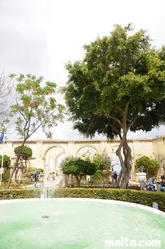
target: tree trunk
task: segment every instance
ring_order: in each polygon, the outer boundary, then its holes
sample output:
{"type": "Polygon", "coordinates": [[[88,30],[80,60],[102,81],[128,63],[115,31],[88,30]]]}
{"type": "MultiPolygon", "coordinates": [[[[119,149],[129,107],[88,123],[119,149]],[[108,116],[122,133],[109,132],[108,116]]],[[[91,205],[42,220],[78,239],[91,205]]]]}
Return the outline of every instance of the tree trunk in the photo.
{"type": "Polygon", "coordinates": [[[9,178],[7,186],[7,189],[9,189],[10,185],[11,182],[14,174],[18,166],[19,161],[22,153],[22,150],[27,139],[24,139],[23,143],[22,143],[20,151],[17,155],[17,157],[12,169],[12,171],[9,178]]]}
{"type": "Polygon", "coordinates": [[[21,182],[24,184],[25,183],[24,176],[26,174],[27,170],[27,166],[26,159],[24,165],[25,163],[25,167],[23,164],[23,167],[21,169],[21,182]]]}
{"type": "Polygon", "coordinates": [[[129,171],[125,168],[124,172],[123,172],[121,181],[120,185],[120,189],[121,188],[125,189],[128,188],[128,185],[130,177],[130,171],[129,171]]]}
{"type": "Polygon", "coordinates": [[[81,179],[80,179],[77,177],[76,176],[77,186],[80,187],[80,183],[81,179]]]}
{"type": "Polygon", "coordinates": [[[18,181],[17,177],[19,169],[16,167],[15,174],[15,182],[14,186],[17,187],[18,185],[18,181]]]}
{"type": "Polygon", "coordinates": [[[19,158],[17,157],[12,169],[12,172],[10,174],[9,181],[8,179],[7,189],[9,189],[10,185],[11,182],[14,174],[18,165],[19,158]]]}
{"type": "Polygon", "coordinates": [[[130,173],[132,168],[131,165],[131,150],[127,142],[127,139],[125,138],[123,146],[124,162],[124,167],[121,181],[120,188],[128,188],[128,184],[130,179],[130,173]]]}
{"type": "Polygon", "coordinates": [[[117,180],[116,188],[117,187],[121,186],[120,185],[121,180],[123,172],[122,173],[122,168],[119,175],[119,176],[117,180]]]}
{"type": "Polygon", "coordinates": [[[125,133],[122,138],[119,147],[116,152],[116,153],[120,160],[121,168],[122,168],[120,178],[122,179],[118,179],[118,185],[121,186],[119,187],[124,189],[128,188],[129,178],[130,180],[131,164],[131,151],[130,147],[129,147],[127,142],[126,133],[125,133]],[[123,148],[124,161],[121,154],[121,150],[123,148]]]}

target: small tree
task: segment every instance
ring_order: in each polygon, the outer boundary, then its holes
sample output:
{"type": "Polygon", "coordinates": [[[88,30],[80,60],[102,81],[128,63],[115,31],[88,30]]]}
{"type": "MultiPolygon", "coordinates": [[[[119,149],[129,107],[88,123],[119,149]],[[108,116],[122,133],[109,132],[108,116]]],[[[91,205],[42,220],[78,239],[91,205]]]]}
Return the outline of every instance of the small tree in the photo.
{"type": "Polygon", "coordinates": [[[93,175],[96,171],[96,166],[95,164],[88,161],[85,161],[81,159],[75,159],[77,160],[72,160],[64,163],[62,167],[62,170],[64,174],[69,175],[71,174],[75,176],[77,182],[77,186],[80,186],[80,182],[83,176],[88,175],[93,175]]]}
{"type": "Polygon", "coordinates": [[[9,168],[10,170],[11,162],[10,157],[6,155],[2,155],[4,156],[0,155],[0,166],[4,166],[2,167],[6,169],[6,172],[9,168]]]}
{"type": "MultiPolygon", "coordinates": [[[[24,146],[22,149],[21,153],[24,160],[27,161],[31,156],[32,158],[32,152],[31,148],[27,147],[28,146],[24,146]]],[[[15,148],[14,151],[16,155],[20,153],[21,147],[22,146],[19,146],[15,148]]]]}
{"type": "Polygon", "coordinates": [[[106,156],[108,155],[102,154],[103,155],[97,154],[93,157],[93,161],[92,161],[96,166],[96,171],[94,175],[92,175],[91,180],[92,181],[100,182],[101,178],[105,179],[103,178],[105,178],[104,172],[109,170],[110,166],[110,161],[108,157],[106,156]]]}
{"type": "MultiPolygon", "coordinates": [[[[9,188],[11,180],[18,167],[18,163],[20,159],[22,152],[24,146],[27,140],[40,128],[41,128],[48,138],[52,137],[51,127],[52,128],[58,124],[58,121],[62,121],[63,115],[64,106],[56,103],[56,99],[53,96],[56,92],[57,85],[52,82],[43,82],[43,77],[37,77],[29,74],[27,75],[20,74],[18,78],[16,78],[17,83],[16,88],[16,95],[17,93],[16,103],[10,107],[11,111],[10,116],[14,118],[15,128],[17,133],[22,139],[22,144],[18,154],[17,155],[16,160],[13,166],[8,183],[7,188],[9,188]]],[[[15,78],[15,75],[11,75],[11,78],[15,78]]]]}
{"type": "Polygon", "coordinates": [[[8,179],[9,175],[7,171],[10,169],[11,163],[10,157],[6,155],[0,155],[0,167],[4,167],[2,168],[4,169],[2,178],[3,180],[4,181],[8,179]]]}
{"type": "Polygon", "coordinates": [[[152,159],[146,156],[142,156],[142,157],[136,160],[135,164],[135,168],[137,169],[141,167],[143,167],[143,170],[146,174],[147,178],[151,177],[153,175],[157,175],[158,170],[160,166],[160,163],[154,159],[152,159]]]}
{"type": "Polygon", "coordinates": [[[31,148],[30,148],[26,146],[23,147],[23,148],[20,146],[19,146],[15,148],[14,151],[16,155],[20,155],[19,154],[22,149],[21,155],[19,160],[17,169],[15,175],[15,182],[17,182],[17,175],[19,170],[21,171],[21,175],[22,181],[23,182],[24,175],[27,171],[27,163],[28,159],[32,157],[32,152],[31,148]]]}

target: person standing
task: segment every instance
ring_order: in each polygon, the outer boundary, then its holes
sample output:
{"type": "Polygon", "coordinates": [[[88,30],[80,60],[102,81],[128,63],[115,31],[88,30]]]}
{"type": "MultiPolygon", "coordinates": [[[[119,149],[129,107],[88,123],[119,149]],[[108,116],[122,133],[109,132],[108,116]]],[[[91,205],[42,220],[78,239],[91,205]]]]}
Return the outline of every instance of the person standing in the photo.
{"type": "Polygon", "coordinates": [[[52,172],[52,179],[54,182],[55,178],[55,172],[52,172]]]}
{"type": "Polygon", "coordinates": [[[117,179],[117,174],[115,170],[112,175],[113,181],[113,186],[116,187],[117,179]]]}
{"type": "Polygon", "coordinates": [[[44,187],[44,173],[41,171],[39,175],[39,179],[40,187],[44,187]]]}
{"type": "Polygon", "coordinates": [[[116,170],[113,174],[113,180],[115,184],[117,181],[117,175],[116,170]]]}
{"type": "Polygon", "coordinates": [[[34,187],[37,187],[37,184],[39,180],[39,172],[37,170],[34,174],[34,178],[35,182],[34,187]]]}

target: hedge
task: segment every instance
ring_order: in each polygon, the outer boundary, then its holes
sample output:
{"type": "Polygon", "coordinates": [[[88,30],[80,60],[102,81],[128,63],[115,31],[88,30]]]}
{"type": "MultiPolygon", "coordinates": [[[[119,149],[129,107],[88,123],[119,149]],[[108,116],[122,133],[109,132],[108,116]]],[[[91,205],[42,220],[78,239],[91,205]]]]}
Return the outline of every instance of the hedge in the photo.
{"type": "Polygon", "coordinates": [[[151,207],[154,201],[158,204],[159,210],[165,212],[165,192],[157,192],[136,190],[126,189],[113,189],[99,188],[101,189],[95,188],[61,188],[53,190],[48,188],[46,189],[10,189],[0,190],[0,200],[13,199],[36,198],[40,198],[44,190],[44,195],[45,197],[54,198],[83,198],[102,199],[115,200],[131,202],[133,203],[145,205],[151,207]]]}

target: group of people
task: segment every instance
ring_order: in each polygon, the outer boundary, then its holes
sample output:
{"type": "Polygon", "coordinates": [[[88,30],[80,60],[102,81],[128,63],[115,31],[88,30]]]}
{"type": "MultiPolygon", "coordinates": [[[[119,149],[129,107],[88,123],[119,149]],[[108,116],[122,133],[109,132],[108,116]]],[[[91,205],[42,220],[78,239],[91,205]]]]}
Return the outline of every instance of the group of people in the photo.
{"type": "MultiPolygon", "coordinates": [[[[33,175],[34,180],[35,182],[34,187],[37,187],[37,184],[40,184],[40,187],[44,187],[44,172],[43,171],[39,172],[37,169],[33,175]]],[[[47,180],[52,181],[56,180],[55,179],[55,172],[52,172],[48,178],[47,176],[47,180]]]]}
{"type": "Polygon", "coordinates": [[[42,170],[41,172],[37,171],[33,174],[33,177],[35,182],[34,187],[37,187],[37,183],[41,184],[40,185],[40,187],[44,187],[44,173],[42,170]]]}
{"type": "Polygon", "coordinates": [[[165,191],[165,177],[163,176],[161,176],[161,180],[160,181],[156,181],[156,179],[154,175],[150,178],[149,178],[147,186],[147,190],[154,191],[159,191],[157,192],[164,191],[165,191]]]}
{"type": "Polygon", "coordinates": [[[50,176],[48,178],[48,180],[50,180],[54,181],[55,179],[55,172],[50,173],[50,176]]]}

